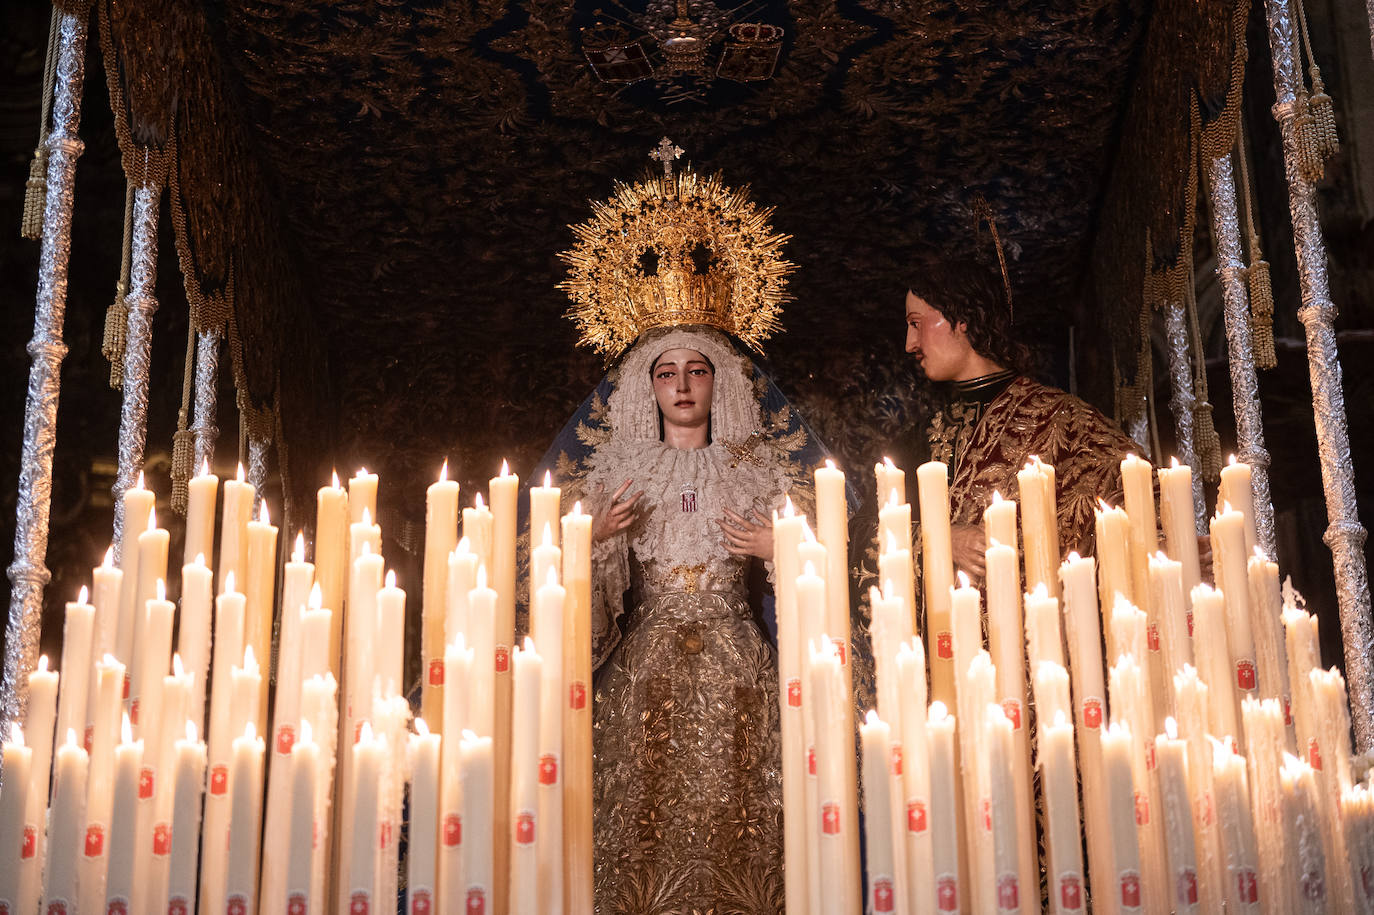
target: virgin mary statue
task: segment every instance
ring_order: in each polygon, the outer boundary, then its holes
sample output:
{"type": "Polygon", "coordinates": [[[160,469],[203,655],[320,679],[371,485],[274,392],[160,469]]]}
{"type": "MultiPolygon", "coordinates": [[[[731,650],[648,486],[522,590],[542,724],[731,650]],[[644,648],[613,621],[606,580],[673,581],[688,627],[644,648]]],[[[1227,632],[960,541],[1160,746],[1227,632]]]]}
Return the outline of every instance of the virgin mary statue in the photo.
{"type": "Polygon", "coordinates": [[[774,331],[790,266],[779,254],[785,238],[770,231],[767,212],[713,178],[666,173],[618,189],[591,221],[575,228],[579,243],[563,256],[572,269],[565,284],[584,339],[615,359],[609,372],[562,432],[545,461],[569,494],[594,513],[592,647],[596,670],[593,708],[596,908],[603,915],[778,913],[783,905],[781,781],[777,663],[765,593],[771,569],[771,513],[789,497],[808,509],[811,471],[826,456],[823,448],[747,351],[774,331]]]}

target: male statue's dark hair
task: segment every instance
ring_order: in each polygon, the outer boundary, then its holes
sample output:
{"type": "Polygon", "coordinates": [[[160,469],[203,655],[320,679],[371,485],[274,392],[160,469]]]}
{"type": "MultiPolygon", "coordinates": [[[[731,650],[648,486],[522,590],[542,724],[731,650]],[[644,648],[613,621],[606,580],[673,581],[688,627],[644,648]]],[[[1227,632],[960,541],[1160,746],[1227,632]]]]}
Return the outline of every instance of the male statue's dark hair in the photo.
{"type": "Polygon", "coordinates": [[[908,271],[908,289],[942,314],[952,326],[963,321],[971,347],[981,355],[1019,374],[1028,375],[1035,370],[1030,349],[1014,335],[1006,289],[999,269],[976,260],[964,258],[930,258],[921,260],[908,271]]]}

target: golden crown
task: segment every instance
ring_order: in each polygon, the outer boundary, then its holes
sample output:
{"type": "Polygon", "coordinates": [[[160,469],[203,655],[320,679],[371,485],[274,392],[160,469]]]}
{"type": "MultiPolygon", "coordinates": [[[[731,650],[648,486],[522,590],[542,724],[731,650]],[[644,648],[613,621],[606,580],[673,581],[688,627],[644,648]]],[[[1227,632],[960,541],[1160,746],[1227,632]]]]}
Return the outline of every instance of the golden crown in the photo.
{"type": "Polygon", "coordinates": [[[590,345],[610,358],[623,351],[649,328],[693,324],[712,326],[728,332],[753,349],[780,327],[778,316],[787,297],[786,284],[794,265],[781,257],[782,246],[791,236],[775,233],[769,223],[773,208],[758,209],[749,198],[747,186],[737,190],[725,187],[718,175],[703,179],[688,167],[674,174],[671,161],[683,152],[665,138],[651,155],[663,163],[664,173],[631,185],[616,181],[614,195],[607,201],[592,203],[593,219],[572,227],[576,245],[558,256],[569,265],[569,278],[557,285],[573,299],[569,314],[581,331],[580,343],[590,345]]]}

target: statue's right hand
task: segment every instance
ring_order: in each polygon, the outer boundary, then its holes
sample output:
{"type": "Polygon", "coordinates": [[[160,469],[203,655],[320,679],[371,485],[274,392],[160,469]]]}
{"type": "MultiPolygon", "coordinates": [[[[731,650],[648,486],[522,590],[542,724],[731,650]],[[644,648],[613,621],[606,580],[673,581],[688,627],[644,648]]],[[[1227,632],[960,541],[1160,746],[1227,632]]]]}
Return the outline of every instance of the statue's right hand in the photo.
{"type": "MultiPolygon", "coordinates": [[[[628,479],[610,496],[609,500],[602,501],[593,515],[592,530],[592,538],[594,542],[600,541],[612,536],[628,528],[639,519],[639,500],[644,491],[639,491],[628,497],[624,496],[633,481],[628,479]]],[[[605,492],[604,487],[598,487],[601,495],[605,492]]]]}

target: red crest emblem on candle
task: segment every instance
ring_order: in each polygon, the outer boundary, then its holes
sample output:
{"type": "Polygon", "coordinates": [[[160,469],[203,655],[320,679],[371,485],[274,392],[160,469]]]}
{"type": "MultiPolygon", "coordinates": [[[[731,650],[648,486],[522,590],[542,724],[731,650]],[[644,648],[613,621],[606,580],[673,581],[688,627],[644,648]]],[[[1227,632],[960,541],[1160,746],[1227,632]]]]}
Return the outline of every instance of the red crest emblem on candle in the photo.
{"type": "Polygon", "coordinates": [[[287,907],[287,915],[307,915],[308,911],[308,905],[304,893],[292,893],[288,898],[287,907]]]}
{"type": "Polygon", "coordinates": [[[1193,613],[1190,608],[1186,613],[1186,624],[1189,637],[1194,636],[1194,624],[1193,613]]]}
{"type": "Polygon", "coordinates": [[[907,802],[907,827],[909,832],[916,833],[924,833],[928,827],[927,808],[924,800],[915,800],[907,802]]]}
{"type": "Polygon", "coordinates": [[[30,824],[24,827],[21,845],[21,859],[29,859],[35,857],[36,853],[36,828],[30,824]]]}
{"type": "Polygon", "coordinates": [[[136,698],[131,701],[129,716],[131,724],[137,725],[139,722],[139,714],[140,706],[139,699],[136,698]]]}
{"type": "Polygon", "coordinates": [[[959,910],[959,898],[957,878],[949,874],[945,874],[938,877],[936,883],[937,908],[943,912],[954,912],[959,910]]]}
{"type": "Polygon", "coordinates": [[[275,744],[275,750],[278,755],[290,755],[295,741],[295,735],[294,728],[289,725],[283,725],[278,729],[275,744]]]}
{"type": "Polygon", "coordinates": [[[1150,820],[1149,798],[1143,792],[1137,791],[1134,794],[1134,805],[1136,822],[1138,826],[1145,826],[1149,824],[1150,820]]]}
{"type": "Polygon", "coordinates": [[[980,800],[981,823],[984,831],[991,833],[993,824],[991,805],[989,797],[985,797],[980,800]]]}
{"type": "Polygon", "coordinates": [[[1022,723],[1022,705],[1020,701],[1014,698],[1007,698],[1001,702],[1004,713],[1012,725],[1014,731],[1021,729],[1022,723]]]}
{"type": "Polygon", "coordinates": [[[1159,633],[1157,624],[1152,623],[1147,626],[1147,646],[1150,651],[1156,652],[1161,651],[1159,633]]]}
{"type": "Polygon", "coordinates": [[[165,856],[170,853],[171,845],[171,829],[168,823],[163,822],[154,825],[153,834],[153,853],[158,856],[165,856]]]}
{"type": "Polygon", "coordinates": [[[1120,878],[1121,902],[1122,906],[1128,908],[1138,908],[1141,903],[1140,875],[1134,871],[1127,871],[1122,873],[1120,878]]]}
{"type": "Polygon", "coordinates": [[[1019,908],[1019,882],[1016,874],[1003,874],[998,878],[997,889],[998,907],[1003,910],[1014,910],[1019,908]]]}
{"type": "Polygon", "coordinates": [[[226,907],[226,915],[247,915],[248,905],[246,896],[242,894],[235,894],[228,897],[226,907]]]}
{"type": "Polygon", "coordinates": [[[540,757],[538,774],[540,785],[555,785],[558,780],[558,764],[557,757],[553,754],[545,754],[540,757]]]}
{"type": "Polygon", "coordinates": [[[1240,901],[1247,903],[1254,903],[1258,901],[1258,890],[1257,875],[1253,869],[1243,869],[1237,873],[1237,888],[1240,901]]]}
{"type": "Polygon", "coordinates": [[[106,915],[128,915],[128,900],[123,898],[116,898],[108,901],[106,915]]]}
{"type": "Polygon", "coordinates": [[[379,824],[379,832],[378,837],[380,849],[385,849],[390,846],[392,838],[392,823],[389,821],[384,821],[379,824]]]}
{"type": "Polygon", "coordinates": [[[807,759],[807,766],[808,774],[812,776],[817,776],[817,761],[814,746],[808,748],[807,759]]]}
{"type": "Polygon", "coordinates": [[[894,892],[891,878],[885,877],[878,877],[873,881],[872,896],[872,908],[874,912],[892,912],[894,908],[894,892]]]}
{"type": "Polygon", "coordinates": [[[155,777],[154,770],[150,767],[144,767],[140,770],[138,782],[138,799],[145,800],[152,798],[154,794],[155,784],[155,777]]]}
{"type": "Polygon", "coordinates": [[[366,891],[356,891],[352,893],[349,909],[350,915],[368,915],[370,908],[370,894],[366,891]]]}
{"type": "Polygon", "coordinates": [[[524,845],[531,845],[535,840],[535,815],[533,811],[523,810],[517,816],[515,826],[515,839],[517,844],[524,845]]]}
{"type": "Polygon", "coordinates": [[[1322,759],[1318,743],[1315,738],[1310,738],[1308,748],[1309,763],[1314,770],[1322,771],[1322,759]]]}
{"type": "Polygon", "coordinates": [[[570,708],[576,710],[580,710],[586,707],[586,703],[587,691],[585,683],[579,681],[575,681],[570,684],[569,697],[570,708]]]}
{"type": "Polygon", "coordinates": [[[1252,691],[1256,689],[1256,671],[1254,662],[1248,659],[1242,659],[1236,662],[1237,685],[1241,690],[1252,691]]]}
{"type": "Polygon", "coordinates": [[[499,645],[495,647],[494,662],[494,668],[496,672],[506,672],[509,668],[509,649],[507,646],[499,645]]]}
{"type": "Polygon", "coordinates": [[[952,633],[948,631],[942,631],[937,633],[936,638],[937,656],[942,659],[949,660],[953,658],[952,643],[952,633]]]}
{"type": "Polygon", "coordinates": [[[126,700],[129,698],[131,686],[131,671],[126,670],[123,681],[122,695],[122,699],[126,700]]]}
{"type": "Polygon", "coordinates": [[[219,796],[227,793],[228,783],[228,773],[227,766],[221,764],[217,764],[211,768],[209,784],[211,794],[219,796]]]}
{"type": "Polygon", "coordinates": [[[1147,770],[1152,770],[1156,768],[1156,749],[1153,740],[1147,740],[1144,745],[1145,761],[1147,770]]]}
{"type": "Polygon", "coordinates": [[[466,915],[485,915],[486,909],[486,902],[485,891],[479,887],[468,888],[466,903],[466,915]]]}
{"type": "Polygon", "coordinates": [[[1210,826],[1213,821],[1213,807],[1211,795],[1209,791],[1205,791],[1195,800],[1195,817],[1197,822],[1205,826],[1210,826]]]}
{"type": "Polygon", "coordinates": [[[89,754],[91,750],[93,738],[94,726],[88,724],[84,730],[83,743],[83,747],[87,752],[89,754]]]}
{"type": "Polygon", "coordinates": [[[353,743],[358,743],[361,739],[363,721],[361,719],[355,722],[354,729],[353,743]]]}
{"type": "Polygon", "coordinates": [[[1083,910],[1083,895],[1082,884],[1080,876],[1074,873],[1068,873],[1061,876],[1059,882],[1059,892],[1061,908],[1065,910],[1076,911],[1083,910]]]}
{"type": "Polygon", "coordinates": [[[891,760],[892,774],[899,776],[903,774],[903,755],[901,745],[893,745],[891,748],[891,760]]]}
{"type": "Polygon", "coordinates": [[[185,897],[177,896],[168,901],[167,915],[188,915],[189,909],[188,902],[185,897]]]}
{"type": "Polygon", "coordinates": [[[1102,723],[1102,701],[1100,697],[1087,697],[1083,703],[1083,716],[1085,726],[1090,729],[1099,729],[1102,723]]]}
{"type": "Polygon", "coordinates": [[[88,857],[99,857],[103,854],[104,838],[103,826],[99,824],[90,824],[87,828],[85,837],[84,854],[88,857]]]}
{"type": "Polygon", "coordinates": [[[435,658],[430,661],[428,667],[428,683],[432,686],[441,686],[444,684],[445,672],[444,659],[435,658]]]}
{"type": "Polygon", "coordinates": [[[1305,898],[1312,901],[1319,901],[1325,899],[1325,889],[1323,876],[1320,871],[1310,871],[1300,876],[1300,888],[1305,898]]]}
{"type": "Polygon", "coordinates": [[[60,899],[49,902],[46,911],[48,915],[67,915],[68,909],[65,901],[60,899]]]}
{"type": "Polygon", "coordinates": [[[411,915],[429,915],[432,911],[432,901],[430,892],[425,889],[420,889],[414,891],[411,895],[411,902],[410,911],[411,915]]]}
{"type": "Polygon", "coordinates": [[[841,817],[838,803],[831,801],[822,803],[822,833],[828,835],[838,835],[841,830],[841,817]]]}
{"type": "Polygon", "coordinates": [[[789,707],[798,708],[802,706],[802,689],[800,679],[794,677],[787,680],[787,699],[789,707]]]}
{"type": "Polygon", "coordinates": [[[9,903],[3,900],[0,900],[0,915],[11,915],[11,911],[9,903]]]}
{"type": "Polygon", "coordinates": [[[847,645],[844,640],[838,639],[833,639],[832,642],[838,655],[841,666],[848,664],[847,655],[847,645]]]}
{"type": "Polygon", "coordinates": [[[1291,698],[1286,695],[1283,699],[1284,717],[1285,725],[1290,727],[1293,723],[1291,708],[1291,698]]]}
{"type": "Polygon", "coordinates": [[[443,823],[443,842],[446,847],[457,847],[461,845],[462,837],[461,815],[452,813],[445,816],[443,823]]]}
{"type": "Polygon", "coordinates": [[[1196,870],[1190,868],[1184,870],[1179,874],[1177,879],[1176,894],[1177,902],[1181,904],[1196,904],[1198,900],[1198,887],[1196,870]]]}

